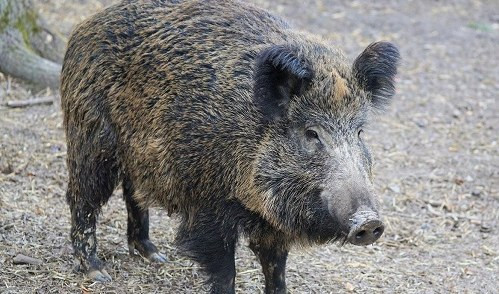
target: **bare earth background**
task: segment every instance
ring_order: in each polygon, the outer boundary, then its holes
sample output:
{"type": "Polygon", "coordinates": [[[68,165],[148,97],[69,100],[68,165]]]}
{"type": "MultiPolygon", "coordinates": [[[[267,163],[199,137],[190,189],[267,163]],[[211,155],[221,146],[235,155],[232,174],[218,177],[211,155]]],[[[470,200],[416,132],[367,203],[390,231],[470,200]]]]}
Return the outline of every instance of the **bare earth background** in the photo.
{"type": "MultiPolygon", "coordinates": [[[[288,262],[287,282],[291,293],[498,293],[499,261],[499,96],[499,0],[481,1],[342,1],[252,0],[256,5],[269,9],[289,20],[295,27],[321,35],[340,48],[352,59],[370,42],[383,39],[399,44],[403,59],[398,82],[398,93],[390,110],[376,120],[366,132],[376,160],[376,182],[387,227],[384,236],[374,246],[362,247],[331,245],[293,251],[288,262]]],[[[152,210],[152,238],[170,260],[166,265],[156,265],[128,255],[126,240],[126,210],[118,190],[104,210],[98,226],[99,254],[106,260],[113,282],[105,285],[92,283],[75,271],[69,240],[69,213],[64,197],[66,181],[65,150],[61,113],[57,107],[48,105],[19,109],[0,107],[0,293],[125,293],[197,293],[207,289],[202,282],[204,278],[197,265],[178,254],[172,243],[177,222],[159,209],[152,210]],[[42,265],[13,265],[13,258],[19,253],[41,259],[42,265]]],[[[68,36],[74,24],[115,1],[109,0],[35,0],[37,7],[53,26],[68,36]]],[[[243,240],[237,255],[238,274],[236,284],[239,293],[263,293],[263,277],[256,259],[246,248],[243,240]]],[[[31,98],[35,94],[21,83],[0,74],[0,105],[8,101],[31,98]]]]}

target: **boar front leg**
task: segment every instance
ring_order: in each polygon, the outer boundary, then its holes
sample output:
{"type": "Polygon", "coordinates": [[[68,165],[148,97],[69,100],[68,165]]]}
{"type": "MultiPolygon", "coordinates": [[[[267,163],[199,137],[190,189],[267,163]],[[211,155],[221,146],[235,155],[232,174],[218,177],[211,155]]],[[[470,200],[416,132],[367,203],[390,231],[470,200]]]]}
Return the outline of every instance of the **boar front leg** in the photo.
{"type": "Polygon", "coordinates": [[[236,273],[235,266],[235,246],[237,238],[237,229],[233,228],[223,229],[223,225],[217,216],[213,211],[206,210],[198,212],[190,223],[186,217],[178,230],[177,243],[185,254],[200,264],[208,274],[209,278],[208,283],[212,284],[211,291],[212,294],[231,294],[235,293],[235,277],[236,273]]]}
{"type": "Polygon", "coordinates": [[[262,240],[251,240],[249,246],[259,259],[262,267],[265,278],[265,294],[286,294],[285,272],[286,262],[288,254],[288,250],[282,243],[274,242],[270,245],[268,245],[262,240]]]}

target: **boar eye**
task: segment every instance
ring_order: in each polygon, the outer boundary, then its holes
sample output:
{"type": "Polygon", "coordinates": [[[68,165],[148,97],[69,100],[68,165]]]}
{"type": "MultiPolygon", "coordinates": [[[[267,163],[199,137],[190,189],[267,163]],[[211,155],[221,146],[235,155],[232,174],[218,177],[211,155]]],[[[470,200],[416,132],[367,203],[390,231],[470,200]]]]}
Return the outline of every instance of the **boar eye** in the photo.
{"type": "Polygon", "coordinates": [[[317,132],[313,130],[309,129],[307,131],[306,129],[305,135],[308,140],[319,140],[319,137],[317,132]]]}

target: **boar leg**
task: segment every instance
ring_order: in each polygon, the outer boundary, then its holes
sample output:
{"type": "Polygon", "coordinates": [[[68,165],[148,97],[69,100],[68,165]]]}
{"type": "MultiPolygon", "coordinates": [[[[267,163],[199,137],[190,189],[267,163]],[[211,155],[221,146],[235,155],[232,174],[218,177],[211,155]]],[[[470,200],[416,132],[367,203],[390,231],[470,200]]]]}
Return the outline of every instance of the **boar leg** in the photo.
{"type": "Polygon", "coordinates": [[[71,238],[75,256],[80,263],[80,269],[86,273],[89,278],[95,281],[104,282],[111,281],[111,278],[104,268],[104,264],[96,255],[97,244],[96,239],[96,221],[98,212],[95,208],[90,206],[85,203],[80,203],[72,207],[72,219],[71,238]]]}
{"type": "Polygon", "coordinates": [[[86,273],[89,278],[96,281],[106,282],[111,280],[110,275],[104,270],[104,264],[97,256],[96,223],[99,211],[109,198],[114,190],[117,177],[117,168],[112,159],[108,159],[96,158],[87,152],[90,149],[84,144],[77,144],[84,147],[80,149],[74,147],[75,144],[69,146],[68,151],[69,162],[68,166],[69,174],[69,180],[67,194],[67,199],[71,212],[71,239],[76,259],[80,262],[80,269],[86,273]]]}
{"type": "Polygon", "coordinates": [[[132,182],[126,175],[123,180],[123,196],[125,200],[128,214],[128,221],[127,232],[129,251],[131,255],[135,255],[135,249],[138,251],[140,255],[150,260],[150,261],[162,263],[167,261],[166,257],[160,253],[156,246],[150,241],[149,234],[149,213],[147,208],[143,209],[139,207],[138,203],[134,200],[133,195],[134,192],[132,182]]]}
{"type": "Polygon", "coordinates": [[[275,243],[270,246],[265,246],[263,242],[250,241],[250,247],[251,249],[259,259],[262,266],[265,279],[265,293],[268,294],[286,293],[285,273],[285,269],[288,252],[287,248],[283,248],[279,244],[275,243]]]}
{"type": "Polygon", "coordinates": [[[210,278],[208,282],[212,284],[211,293],[235,293],[235,246],[237,238],[237,228],[222,229],[223,225],[217,218],[214,213],[208,212],[199,212],[192,218],[192,221],[184,220],[179,230],[177,238],[177,242],[180,248],[182,248],[186,255],[201,265],[205,270],[210,278]]]}
{"type": "Polygon", "coordinates": [[[115,155],[116,143],[114,132],[109,123],[91,111],[86,112],[75,106],[74,111],[78,109],[85,114],[85,122],[92,127],[82,127],[83,123],[71,115],[75,115],[72,111],[66,119],[66,132],[68,140],[67,150],[69,179],[66,197],[71,211],[71,239],[76,259],[80,262],[80,269],[86,273],[92,280],[105,282],[111,280],[110,275],[105,271],[103,262],[97,257],[96,224],[97,218],[102,206],[106,203],[113,192],[118,180],[118,166],[115,155]]]}

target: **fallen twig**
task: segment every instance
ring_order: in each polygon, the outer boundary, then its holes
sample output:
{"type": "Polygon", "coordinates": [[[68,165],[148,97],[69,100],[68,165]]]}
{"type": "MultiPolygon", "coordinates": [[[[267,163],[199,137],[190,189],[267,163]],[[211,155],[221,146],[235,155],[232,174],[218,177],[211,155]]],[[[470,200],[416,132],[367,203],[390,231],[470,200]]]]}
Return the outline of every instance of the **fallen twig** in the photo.
{"type": "Polygon", "coordinates": [[[26,100],[8,101],[6,104],[7,107],[16,108],[28,107],[31,106],[43,104],[52,104],[54,101],[55,97],[53,96],[46,96],[48,97],[35,98],[26,100]]]}

